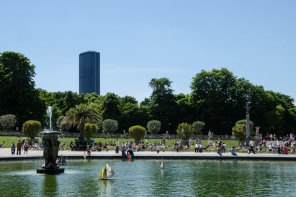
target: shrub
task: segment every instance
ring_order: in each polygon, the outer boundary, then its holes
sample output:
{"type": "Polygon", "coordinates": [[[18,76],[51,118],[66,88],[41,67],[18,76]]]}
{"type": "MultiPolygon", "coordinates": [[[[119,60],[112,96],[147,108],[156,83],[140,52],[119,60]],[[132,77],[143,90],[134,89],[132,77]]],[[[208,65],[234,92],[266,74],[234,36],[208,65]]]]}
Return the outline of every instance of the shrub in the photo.
{"type": "Polygon", "coordinates": [[[184,140],[188,140],[193,134],[194,131],[191,124],[186,123],[182,123],[178,125],[177,134],[178,135],[184,140]]]}
{"type": "Polygon", "coordinates": [[[84,137],[88,139],[93,138],[97,132],[98,128],[98,125],[94,123],[86,123],[84,129],[84,137]]]}
{"type": "Polygon", "coordinates": [[[202,134],[202,132],[201,132],[203,128],[205,125],[205,123],[201,121],[195,121],[192,125],[193,128],[195,133],[198,134],[202,134]]]}
{"type": "MultiPolygon", "coordinates": [[[[246,125],[246,120],[240,120],[236,122],[235,125],[242,124],[246,125]]],[[[251,120],[250,122],[250,129],[252,132],[254,128],[254,124],[251,120]]]]}
{"type": "Polygon", "coordinates": [[[115,120],[111,119],[107,119],[103,121],[103,127],[102,125],[104,132],[113,132],[117,131],[118,127],[118,122],[115,120]]]}
{"type": "Polygon", "coordinates": [[[41,123],[38,121],[33,120],[29,120],[24,123],[23,124],[22,131],[24,132],[25,136],[32,138],[36,137],[39,132],[40,132],[42,127],[41,128],[41,123]]]}
{"type": "Polygon", "coordinates": [[[241,141],[242,141],[246,139],[246,125],[244,124],[237,124],[232,128],[233,134],[235,137],[237,139],[241,141]]]}
{"type": "Polygon", "coordinates": [[[161,127],[161,122],[157,120],[152,120],[147,123],[147,128],[148,132],[152,133],[150,134],[157,133],[160,131],[161,127]]]}
{"type": "Polygon", "coordinates": [[[16,116],[11,114],[8,114],[0,116],[0,124],[3,129],[11,130],[15,125],[16,123],[16,116]]]}
{"type": "Polygon", "coordinates": [[[146,129],[143,127],[139,125],[135,125],[137,126],[133,126],[129,128],[129,132],[132,137],[134,138],[136,143],[139,143],[141,140],[142,138],[143,140],[146,132],[146,129]]]}

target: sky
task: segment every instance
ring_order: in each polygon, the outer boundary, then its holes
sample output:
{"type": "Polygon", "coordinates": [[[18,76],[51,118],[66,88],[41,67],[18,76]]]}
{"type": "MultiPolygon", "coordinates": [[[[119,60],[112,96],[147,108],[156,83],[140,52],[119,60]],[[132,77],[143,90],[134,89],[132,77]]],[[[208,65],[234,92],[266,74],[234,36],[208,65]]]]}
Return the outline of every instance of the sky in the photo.
{"type": "Polygon", "coordinates": [[[135,97],[139,102],[150,96],[152,91],[148,84],[152,78],[160,78],[165,77],[171,80],[174,94],[182,93],[191,94],[190,86],[194,76],[202,70],[208,71],[214,69],[226,68],[239,78],[245,78],[255,85],[261,85],[266,89],[288,95],[296,99],[296,57],[296,0],[250,0],[246,1],[232,0],[221,1],[217,0],[208,1],[190,0],[154,0],[150,1],[138,0],[89,0],[85,1],[77,0],[54,0],[50,1],[30,0],[24,1],[20,0],[0,1],[0,53],[6,51],[12,51],[21,53],[28,57],[35,66],[36,75],[34,79],[37,88],[41,88],[50,92],[65,91],[79,92],[79,54],[88,50],[100,52],[101,60],[101,95],[112,92],[122,97],[127,95],[135,97]]]}

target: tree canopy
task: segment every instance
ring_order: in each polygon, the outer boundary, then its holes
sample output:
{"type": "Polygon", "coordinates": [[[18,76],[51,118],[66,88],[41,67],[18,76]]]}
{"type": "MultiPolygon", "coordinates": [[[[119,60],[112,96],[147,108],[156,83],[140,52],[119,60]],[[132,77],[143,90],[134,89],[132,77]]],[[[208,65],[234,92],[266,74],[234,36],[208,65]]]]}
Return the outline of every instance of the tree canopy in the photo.
{"type": "Polygon", "coordinates": [[[0,115],[7,114],[12,114],[16,115],[18,126],[21,126],[26,120],[33,119],[42,121],[45,113],[46,108],[43,102],[39,99],[39,95],[37,90],[35,90],[35,84],[33,78],[35,75],[35,66],[31,63],[29,59],[22,54],[14,52],[4,52],[0,54],[0,115]]]}
{"type": "Polygon", "coordinates": [[[74,125],[78,125],[80,128],[80,137],[78,138],[84,138],[84,127],[86,123],[97,123],[101,120],[100,119],[96,110],[92,108],[85,104],[79,104],[81,105],[77,105],[69,110],[66,114],[66,116],[62,122],[61,124],[68,124],[70,123],[74,125]]]}
{"type": "MultiPolygon", "coordinates": [[[[46,108],[51,105],[53,114],[52,119],[52,123],[61,122],[62,116],[66,117],[78,126],[63,127],[70,132],[76,132],[78,127],[81,133],[84,124],[91,119],[81,119],[81,125],[76,113],[72,113],[77,106],[86,106],[96,112],[96,121],[99,116],[102,120],[111,119],[118,121],[118,128],[117,132],[121,133],[125,130],[127,130],[133,125],[146,125],[151,120],[157,120],[161,122],[161,129],[157,133],[164,133],[167,131],[171,134],[176,134],[179,123],[189,122],[191,123],[197,120],[205,123],[203,130],[210,130],[219,135],[231,134],[233,125],[238,121],[246,118],[246,102],[250,103],[250,118],[254,122],[254,126],[261,126],[260,130],[264,135],[268,133],[274,133],[279,136],[292,132],[296,130],[296,108],[294,103],[294,99],[287,95],[269,90],[265,90],[262,86],[254,85],[246,79],[237,77],[226,68],[216,69],[208,71],[203,70],[195,75],[192,80],[190,94],[175,94],[171,86],[173,82],[166,78],[152,78],[148,85],[152,88],[152,93],[149,98],[145,98],[140,104],[135,98],[128,96],[121,97],[113,93],[108,93],[105,95],[99,95],[95,93],[87,94],[78,94],[72,91],[60,92],[50,92],[40,89],[35,89],[35,84],[33,78],[35,75],[35,66],[31,63],[29,59],[22,54],[14,52],[4,52],[0,54],[0,116],[7,114],[15,114],[17,122],[16,126],[21,127],[22,123],[28,120],[39,120],[46,128],[46,108]]],[[[54,124],[52,129],[58,129],[58,125],[54,124]]]]}
{"type": "Polygon", "coordinates": [[[154,134],[160,131],[161,127],[161,122],[157,120],[152,120],[147,123],[147,128],[149,133],[154,134]]]}

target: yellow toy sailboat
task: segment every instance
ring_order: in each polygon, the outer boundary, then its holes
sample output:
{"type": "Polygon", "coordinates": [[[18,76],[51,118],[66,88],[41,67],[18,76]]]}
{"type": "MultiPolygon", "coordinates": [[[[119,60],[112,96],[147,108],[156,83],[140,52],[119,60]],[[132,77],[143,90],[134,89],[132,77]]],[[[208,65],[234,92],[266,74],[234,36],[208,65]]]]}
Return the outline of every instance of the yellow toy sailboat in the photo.
{"type": "Polygon", "coordinates": [[[99,179],[104,180],[108,179],[114,176],[115,176],[115,174],[112,167],[110,165],[106,164],[105,170],[103,166],[102,167],[98,177],[99,179]]]}

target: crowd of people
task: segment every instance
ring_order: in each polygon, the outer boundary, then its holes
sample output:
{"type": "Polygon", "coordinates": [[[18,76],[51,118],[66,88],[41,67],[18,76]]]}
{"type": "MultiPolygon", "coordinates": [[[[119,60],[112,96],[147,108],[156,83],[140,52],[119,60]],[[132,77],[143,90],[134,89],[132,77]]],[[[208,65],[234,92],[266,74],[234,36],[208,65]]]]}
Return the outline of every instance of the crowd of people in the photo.
{"type": "MultiPolygon", "coordinates": [[[[295,136],[293,132],[283,137],[277,138],[275,134],[267,134],[264,138],[261,133],[260,136],[254,139],[249,141],[249,146],[241,144],[238,146],[227,149],[226,144],[219,139],[213,143],[212,140],[208,140],[208,145],[204,145],[200,139],[196,139],[196,141],[190,139],[187,143],[183,141],[176,140],[173,144],[172,149],[177,151],[177,152],[181,150],[185,151],[190,149],[190,147],[194,147],[194,153],[201,153],[208,150],[209,147],[217,147],[217,154],[222,155],[222,153],[229,152],[236,157],[236,151],[242,152],[240,150],[246,151],[250,154],[251,153],[266,153],[289,154],[295,154],[296,148],[295,136]]],[[[115,148],[115,152],[119,154],[119,150],[121,150],[123,156],[134,155],[134,151],[140,151],[145,150],[156,151],[158,154],[162,148],[164,150],[171,148],[166,146],[165,138],[158,142],[156,140],[154,143],[150,140],[146,139],[138,143],[134,143],[133,141],[127,141],[120,144],[118,138],[114,141],[106,142],[102,143],[101,141],[95,143],[94,139],[80,143],[77,141],[71,141],[69,146],[72,151],[87,151],[90,156],[91,151],[101,151],[105,150],[107,151],[115,148]]],[[[25,138],[22,140],[20,140],[16,143],[12,142],[11,147],[11,155],[20,155],[23,150],[23,154],[28,154],[28,150],[33,149],[37,149],[42,148],[42,144],[39,144],[38,140],[30,140],[25,138]]],[[[66,142],[60,144],[60,150],[64,150],[66,147],[66,142]]],[[[5,147],[5,141],[3,141],[0,147],[5,147]]]]}
{"type": "MultiPolygon", "coordinates": [[[[31,149],[37,149],[39,148],[39,144],[38,140],[33,139],[31,140],[30,140],[23,138],[23,140],[18,140],[18,141],[15,145],[15,142],[12,142],[10,147],[11,149],[11,154],[13,155],[17,154],[15,155],[21,155],[22,150],[25,152],[22,154],[26,155],[28,154],[28,150],[31,149]],[[16,150],[16,154],[15,152],[16,150]]],[[[4,140],[3,143],[5,143],[4,140]]]]}

